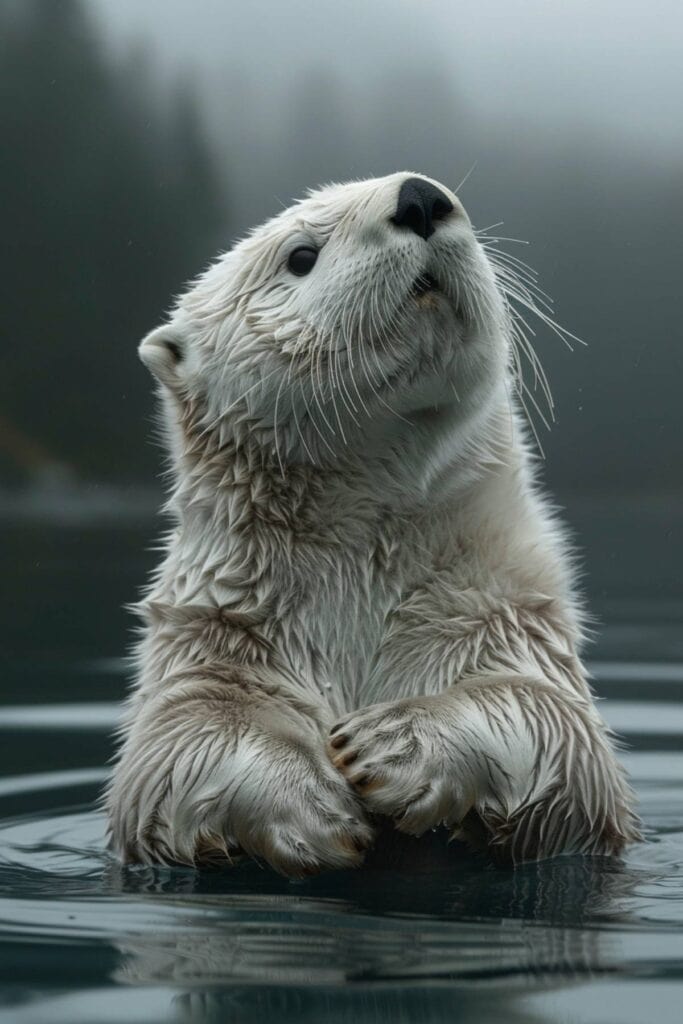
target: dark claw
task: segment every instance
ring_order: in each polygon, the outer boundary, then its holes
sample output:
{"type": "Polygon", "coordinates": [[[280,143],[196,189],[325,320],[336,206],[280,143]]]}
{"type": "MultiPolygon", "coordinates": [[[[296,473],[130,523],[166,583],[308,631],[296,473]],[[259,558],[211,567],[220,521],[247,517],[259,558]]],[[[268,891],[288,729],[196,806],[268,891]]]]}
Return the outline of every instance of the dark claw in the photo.
{"type": "Polygon", "coordinates": [[[342,747],[348,740],[348,736],[341,734],[333,739],[331,742],[331,746],[336,749],[342,747]]]}
{"type": "Polygon", "coordinates": [[[358,757],[358,752],[351,752],[344,757],[341,763],[345,766],[349,765],[356,761],[358,757]]]}
{"type": "Polygon", "coordinates": [[[369,780],[369,776],[366,774],[364,774],[352,780],[351,780],[353,785],[358,786],[363,786],[367,784],[369,780]]]}

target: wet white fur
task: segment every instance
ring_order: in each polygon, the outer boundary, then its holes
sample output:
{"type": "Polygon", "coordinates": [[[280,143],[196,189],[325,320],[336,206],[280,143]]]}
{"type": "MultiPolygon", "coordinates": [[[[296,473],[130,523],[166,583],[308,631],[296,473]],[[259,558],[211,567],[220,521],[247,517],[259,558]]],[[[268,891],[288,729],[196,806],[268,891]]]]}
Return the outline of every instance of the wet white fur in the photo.
{"type": "Polygon", "coordinates": [[[516,400],[513,331],[505,292],[459,201],[428,241],[390,221],[405,174],[321,189],[267,223],[214,263],[179,300],[169,322],[142,341],[141,357],[160,381],[171,461],[170,529],[161,565],[138,608],[143,624],[121,753],[107,797],[113,845],[123,858],[145,862],[223,860],[247,853],[290,875],[359,863],[380,814],[415,834],[440,824],[516,860],[572,851],[615,853],[637,835],[631,794],[593,701],[579,657],[581,621],[567,539],[537,486],[516,400]],[[311,274],[297,278],[286,267],[290,251],[310,243],[321,251],[311,274]],[[437,280],[441,293],[415,297],[412,285],[426,271],[437,280]]]}

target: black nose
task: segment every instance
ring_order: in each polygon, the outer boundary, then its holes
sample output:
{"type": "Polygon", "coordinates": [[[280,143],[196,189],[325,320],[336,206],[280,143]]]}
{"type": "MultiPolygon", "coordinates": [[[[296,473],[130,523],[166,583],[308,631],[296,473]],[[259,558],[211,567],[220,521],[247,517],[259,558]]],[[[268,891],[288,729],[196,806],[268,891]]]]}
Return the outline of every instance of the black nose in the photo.
{"type": "Polygon", "coordinates": [[[397,226],[406,227],[426,240],[435,232],[434,222],[444,218],[453,210],[453,205],[446,195],[434,185],[424,179],[415,177],[407,179],[402,185],[399,193],[396,213],[391,219],[397,226]]]}

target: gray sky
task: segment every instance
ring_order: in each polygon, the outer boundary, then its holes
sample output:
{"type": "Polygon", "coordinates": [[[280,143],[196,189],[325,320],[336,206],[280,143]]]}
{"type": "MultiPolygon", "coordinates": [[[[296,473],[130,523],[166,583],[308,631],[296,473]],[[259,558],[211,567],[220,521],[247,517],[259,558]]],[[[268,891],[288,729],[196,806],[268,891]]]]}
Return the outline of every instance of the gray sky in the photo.
{"type": "Polygon", "coordinates": [[[516,124],[525,129],[539,123],[553,131],[582,127],[642,148],[645,159],[654,145],[659,161],[683,155],[683,7],[679,0],[480,0],[464,3],[453,0],[316,0],[251,0],[247,3],[213,0],[90,0],[89,6],[107,27],[107,37],[116,46],[139,39],[149,46],[162,71],[196,70],[212,98],[211,108],[218,114],[222,103],[229,104],[240,81],[248,80],[250,91],[275,107],[284,90],[308,68],[334,72],[348,91],[350,103],[359,103],[387,67],[401,61],[425,67],[433,58],[450,70],[455,91],[482,122],[516,124]]]}

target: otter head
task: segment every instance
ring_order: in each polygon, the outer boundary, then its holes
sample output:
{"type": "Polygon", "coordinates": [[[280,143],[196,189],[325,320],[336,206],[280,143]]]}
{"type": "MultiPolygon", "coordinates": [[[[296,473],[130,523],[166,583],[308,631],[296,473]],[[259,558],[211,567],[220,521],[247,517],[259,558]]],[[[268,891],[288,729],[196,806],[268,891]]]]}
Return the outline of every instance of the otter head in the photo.
{"type": "Polygon", "coordinates": [[[448,436],[452,443],[466,445],[479,420],[502,402],[509,359],[509,311],[492,266],[456,194],[433,180],[406,172],[382,178],[331,186],[315,191],[259,228],[216,261],[177,302],[169,324],[152,332],[141,344],[140,355],[165,388],[171,414],[197,430],[240,444],[256,445],[282,469],[300,463],[326,464],[376,454],[383,459],[402,448],[410,435],[448,436]]]}

